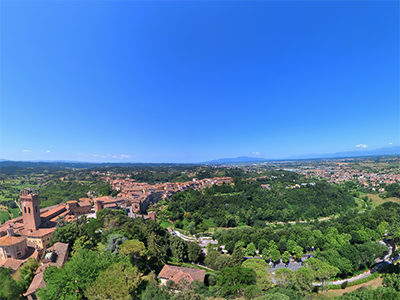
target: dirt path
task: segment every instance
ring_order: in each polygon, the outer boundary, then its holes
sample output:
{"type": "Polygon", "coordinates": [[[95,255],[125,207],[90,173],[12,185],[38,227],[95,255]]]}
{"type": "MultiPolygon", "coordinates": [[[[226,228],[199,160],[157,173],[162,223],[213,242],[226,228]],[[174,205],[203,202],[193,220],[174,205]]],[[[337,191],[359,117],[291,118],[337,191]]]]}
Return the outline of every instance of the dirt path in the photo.
{"type": "Polygon", "coordinates": [[[338,290],[330,290],[328,291],[323,294],[331,298],[339,296],[341,296],[346,293],[352,292],[363,286],[368,287],[366,286],[370,286],[374,289],[375,289],[380,286],[382,286],[382,278],[379,277],[366,283],[350,287],[347,288],[343,290],[342,289],[338,290]]]}

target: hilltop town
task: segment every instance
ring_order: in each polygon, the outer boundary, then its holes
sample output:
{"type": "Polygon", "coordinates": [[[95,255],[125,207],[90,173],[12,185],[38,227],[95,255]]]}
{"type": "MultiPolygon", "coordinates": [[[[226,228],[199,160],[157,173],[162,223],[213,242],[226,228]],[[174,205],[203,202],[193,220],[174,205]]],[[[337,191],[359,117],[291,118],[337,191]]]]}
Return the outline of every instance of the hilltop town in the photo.
{"type": "Polygon", "coordinates": [[[9,175],[1,184],[13,193],[13,183],[27,183],[19,192],[18,199],[14,196],[2,202],[10,215],[17,210],[22,214],[4,221],[0,228],[0,268],[17,288],[14,293],[4,294],[3,298],[53,299],[55,290],[62,289],[67,300],[71,292],[80,294],[78,299],[95,299],[111,295],[134,294],[141,299],[152,299],[155,293],[161,293],[165,299],[177,299],[184,296],[193,299],[213,299],[210,293],[217,293],[218,297],[231,298],[235,295],[255,300],[257,296],[277,293],[298,299],[312,295],[312,284],[319,281],[322,289],[372,280],[398,260],[397,244],[400,238],[398,212],[400,208],[399,187],[400,177],[391,161],[397,161],[396,156],[383,164],[364,160],[355,162],[350,159],[317,162],[251,163],[240,165],[217,165],[189,167],[178,172],[154,169],[150,172],[125,168],[64,171],[56,174],[9,175]],[[70,290],[46,276],[52,272],[65,279],[74,274],[76,262],[84,269],[89,266],[89,258],[109,261],[105,266],[92,266],[105,274],[120,264],[133,269],[129,276],[134,281],[124,290],[96,291],[95,286],[107,278],[95,277],[83,287],[70,290]],[[50,188],[58,193],[58,186],[83,188],[78,199],[63,199],[59,204],[43,207],[43,203],[56,203],[47,197],[50,188]],[[248,273],[249,283],[233,294],[223,282],[231,280],[226,272],[234,270],[248,273]],[[128,265],[123,259],[130,252],[129,247],[141,249],[128,265]],[[305,272],[312,272],[311,281],[292,283],[305,272]],[[325,279],[317,276],[316,263],[330,272],[325,279]],[[178,178],[191,180],[171,182],[154,180],[157,176],[174,178],[178,178]],[[31,275],[24,279],[17,277],[29,271],[31,275]],[[247,285],[254,286],[254,295],[248,291],[247,285]],[[144,178],[151,178],[152,182],[143,182],[144,178]],[[358,228],[349,225],[358,221],[358,228]],[[363,270],[360,280],[356,274],[363,270]],[[205,177],[210,174],[219,175],[215,177],[205,177]],[[351,253],[357,253],[357,261],[351,253]],[[140,290],[138,282],[145,286],[140,290]],[[282,204],[288,205],[281,211],[282,204]],[[239,176],[225,176],[232,173],[239,176]]]}

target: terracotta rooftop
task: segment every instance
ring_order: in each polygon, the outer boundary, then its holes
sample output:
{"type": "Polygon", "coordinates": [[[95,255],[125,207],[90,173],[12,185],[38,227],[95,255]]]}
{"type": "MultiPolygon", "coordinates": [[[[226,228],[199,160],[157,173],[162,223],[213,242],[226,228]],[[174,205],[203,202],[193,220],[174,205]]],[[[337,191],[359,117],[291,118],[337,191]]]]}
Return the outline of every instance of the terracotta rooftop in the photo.
{"type": "Polygon", "coordinates": [[[39,272],[41,273],[37,273],[33,279],[27,291],[24,295],[25,296],[27,296],[36,292],[37,290],[38,289],[46,286],[45,282],[43,279],[43,272],[39,272]]]}
{"type": "Polygon", "coordinates": [[[63,203],[61,204],[60,204],[56,207],[41,214],[42,219],[43,218],[47,218],[52,216],[53,214],[64,211],[65,210],[65,206],[67,206],[63,203]]]}
{"type": "Polygon", "coordinates": [[[66,259],[66,256],[68,256],[68,245],[67,243],[63,243],[57,242],[51,247],[46,250],[50,251],[54,251],[57,255],[57,258],[55,264],[57,267],[61,267],[66,259]]]}
{"type": "Polygon", "coordinates": [[[175,283],[179,283],[180,279],[184,279],[190,283],[195,280],[197,280],[200,282],[204,282],[205,270],[196,269],[180,267],[168,265],[165,265],[161,271],[158,276],[169,280],[173,280],[175,283]]]}
{"type": "Polygon", "coordinates": [[[67,210],[62,213],[56,216],[49,221],[51,221],[56,222],[59,218],[60,217],[62,218],[70,213],[70,210],[67,210]]]}
{"type": "Polygon", "coordinates": [[[93,199],[94,202],[95,200],[95,202],[99,200],[101,201],[112,200],[116,200],[112,197],[110,196],[105,196],[101,197],[93,199]]]}
{"type": "Polygon", "coordinates": [[[56,266],[56,264],[51,262],[49,263],[43,264],[39,266],[35,273],[36,274],[40,274],[38,273],[44,272],[44,270],[48,267],[52,265],[56,266]]]}
{"type": "Polygon", "coordinates": [[[25,262],[22,260],[10,258],[11,259],[5,259],[7,260],[0,261],[0,266],[1,266],[5,268],[10,268],[14,270],[15,271],[25,262]]]}
{"type": "Polygon", "coordinates": [[[21,234],[25,236],[32,237],[41,237],[53,232],[54,230],[55,232],[56,228],[40,228],[38,229],[33,231],[24,229],[25,230],[21,230],[21,234]]]}
{"type": "Polygon", "coordinates": [[[20,236],[7,236],[7,235],[0,238],[0,246],[6,246],[13,245],[19,243],[25,239],[24,237],[20,236]]]}
{"type": "Polygon", "coordinates": [[[91,199],[89,198],[80,198],[79,201],[82,202],[91,202],[91,199]]]}
{"type": "Polygon", "coordinates": [[[64,243],[58,243],[60,242],[56,243],[51,247],[47,249],[56,253],[56,261],[54,262],[50,262],[42,265],[36,270],[36,274],[27,291],[23,296],[27,296],[35,293],[39,288],[44,287],[46,286],[45,282],[43,279],[43,273],[46,268],[52,265],[54,266],[61,267],[66,260],[66,256],[68,256],[68,244],[64,243]]]}

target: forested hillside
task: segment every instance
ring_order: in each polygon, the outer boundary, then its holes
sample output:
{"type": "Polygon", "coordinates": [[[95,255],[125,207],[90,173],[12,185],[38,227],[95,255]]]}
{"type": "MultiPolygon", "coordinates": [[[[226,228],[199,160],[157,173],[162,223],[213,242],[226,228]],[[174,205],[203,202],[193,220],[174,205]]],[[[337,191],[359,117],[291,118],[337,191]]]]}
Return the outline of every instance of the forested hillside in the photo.
{"type": "Polygon", "coordinates": [[[76,200],[87,197],[87,194],[89,190],[95,191],[99,195],[112,195],[114,196],[119,192],[113,191],[110,184],[98,181],[92,181],[80,182],[76,180],[72,180],[70,181],[54,181],[50,182],[46,185],[38,189],[40,196],[40,207],[46,207],[54,205],[71,200],[76,200]]]}
{"type": "Polygon", "coordinates": [[[309,182],[294,173],[286,172],[276,176],[272,176],[268,179],[255,180],[236,180],[234,185],[215,186],[199,191],[191,190],[179,193],[173,196],[169,202],[165,213],[172,220],[176,220],[180,222],[194,222],[198,224],[204,220],[211,219],[219,227],[234,227],[241,223],[251,226],[264,226],[265,222],[304,220],[311,219],[338,214],[356,206],[354,198],[338,187],[322,181],[309,182]],[[269,184],[270,190],[263,188],[261,184],[269,184]],[[295,183],[303,185],[293,188],[295,183]]]}

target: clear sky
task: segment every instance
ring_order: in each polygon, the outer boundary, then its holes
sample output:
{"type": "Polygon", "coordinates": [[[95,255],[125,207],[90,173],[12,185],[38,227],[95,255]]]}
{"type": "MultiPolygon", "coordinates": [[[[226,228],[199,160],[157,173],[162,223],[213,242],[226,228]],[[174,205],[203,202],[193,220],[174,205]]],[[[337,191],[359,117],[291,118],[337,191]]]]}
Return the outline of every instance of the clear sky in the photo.
{"type": "Polygon", "coordinates": [[[217,1],[1,1],[1,131],[0,158],[16,160],[61,160],[147,162],[198,162],[225,157],[256,156],[267,158],[282,158],[293,155],[371,149],[400,144],[399,69],[399,1],[217,1]]]}

